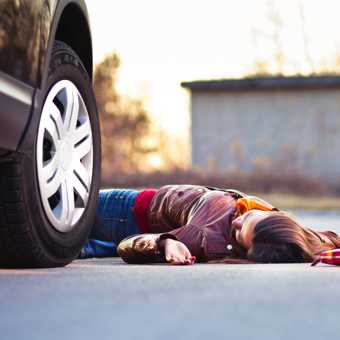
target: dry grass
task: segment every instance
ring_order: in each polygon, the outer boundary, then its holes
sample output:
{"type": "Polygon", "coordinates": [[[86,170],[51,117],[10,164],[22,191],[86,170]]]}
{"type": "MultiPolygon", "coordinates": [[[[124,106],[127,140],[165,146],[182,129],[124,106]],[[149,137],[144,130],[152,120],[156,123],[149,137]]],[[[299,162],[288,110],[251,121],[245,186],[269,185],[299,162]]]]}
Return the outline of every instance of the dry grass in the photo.
{"type": "Polygon", "coordinates": [[[339,197],[329,196],[306,196],[289,194],[275,193],[249,193],[247,194],[257,196],[269,202],[274,206],[281,210],[298,209],[312,209],[316,210],[335,209],[340,209],[340,201],[339,197]]]}
{"type": "Polygon", "coordinates": [[[264,199],[280,209],[340,209],[340,183],[337,185],[327,185],[325,180],[317,180],[306,176],[280,173],[254,173],[250,174],[230,173],[210,173],[199,171],[186,171],[178,169],[167,173],[161,172],[128,174],[106,173],[102,174],[102,188],[129,188],[133,189],[152,188],[157,189],[165,185],[172,184],[190,184],[223,188],[236,189],[244,192],[250,195],[254,195],[264,199]]]}

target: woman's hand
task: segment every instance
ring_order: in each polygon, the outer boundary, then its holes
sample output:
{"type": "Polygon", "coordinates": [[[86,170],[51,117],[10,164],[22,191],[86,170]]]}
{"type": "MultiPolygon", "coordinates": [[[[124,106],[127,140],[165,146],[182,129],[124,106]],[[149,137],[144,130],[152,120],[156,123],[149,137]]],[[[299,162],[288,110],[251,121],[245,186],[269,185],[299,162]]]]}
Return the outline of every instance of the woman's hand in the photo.
{"type": "Polygon", "coordinates": [[[196,259],[193,255],[192,257],[191,254],[187,247],[181,242],[171,239],[166,239],[158,242],[158,249],[164,249],[165,253],[166,260],[171,263],[175,265],[178,264],[188,265],[192,265],[196,259]]]}

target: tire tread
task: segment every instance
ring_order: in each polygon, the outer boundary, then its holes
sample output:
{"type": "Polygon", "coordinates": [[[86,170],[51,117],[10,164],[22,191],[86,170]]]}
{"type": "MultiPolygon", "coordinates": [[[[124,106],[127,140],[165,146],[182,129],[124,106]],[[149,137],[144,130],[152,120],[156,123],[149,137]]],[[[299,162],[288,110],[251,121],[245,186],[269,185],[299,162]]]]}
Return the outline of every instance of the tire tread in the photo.
{"type": "Polygon", "coordinates": [[[53,267],[67,264],[52,261],[45,256],[38,244],[34,236],[31,232],[30,222],[27,215],[24,202],[25,194],[23,187],[22,170],[22,163],[25,155],[20,154],[16,154],[13,160],[5,163],[0,163],[0,255],[0,267],[5,268],[10,268],[53,267]]]}

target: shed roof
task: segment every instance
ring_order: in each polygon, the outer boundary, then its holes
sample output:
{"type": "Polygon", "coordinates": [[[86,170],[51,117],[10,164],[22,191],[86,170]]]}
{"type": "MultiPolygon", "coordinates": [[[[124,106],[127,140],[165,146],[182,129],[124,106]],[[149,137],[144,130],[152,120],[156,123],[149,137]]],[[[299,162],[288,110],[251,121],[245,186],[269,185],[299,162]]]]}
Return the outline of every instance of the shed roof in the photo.
{"type": "Polygon", "coordinates": [[[189,89],[192,91],[203,91],[210,90],[208,91],[221,90],[251,90],[264,89],[268,90],[273,89],[294,89],[317,88],[340,88],[340,76],[314,76],[304,77],[300,76],[294,77],[285,77],[262,77],[254,78],[232,79],[210,80],[203,80],[188,82],[182,82],[181,86],[189,89]]]}

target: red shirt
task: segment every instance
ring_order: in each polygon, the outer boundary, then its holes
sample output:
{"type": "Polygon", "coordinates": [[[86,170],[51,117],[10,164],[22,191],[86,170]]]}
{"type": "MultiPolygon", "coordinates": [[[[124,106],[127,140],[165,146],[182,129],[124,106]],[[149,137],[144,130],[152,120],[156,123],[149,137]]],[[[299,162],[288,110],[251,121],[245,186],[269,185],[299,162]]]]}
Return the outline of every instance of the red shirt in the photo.
{"type": "Polygon", "coordinates": [[[147,215],[148,209],[151,203],[151,202],[157,191],[157,190],[146,189],[141,192],[136,198],[134,205],[134,213],[136,221],[140,231],[142,234],[146,233],[150,233],[150,231],[147,222],[147,215]]]}

